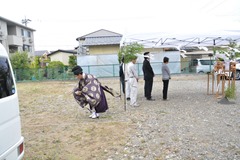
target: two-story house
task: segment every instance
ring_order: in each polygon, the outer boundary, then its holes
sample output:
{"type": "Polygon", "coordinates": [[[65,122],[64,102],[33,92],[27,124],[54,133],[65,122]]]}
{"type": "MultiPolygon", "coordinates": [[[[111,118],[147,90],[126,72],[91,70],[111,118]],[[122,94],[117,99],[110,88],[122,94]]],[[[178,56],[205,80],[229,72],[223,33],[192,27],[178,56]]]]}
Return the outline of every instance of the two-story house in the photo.
{"type": "Polygon", "coordinates": [[[34,37],[33,33],[35,30],[33,29],[18,23],[12,21],[7,19],[0,16],[0,41],[9,53],[13,53],[17,51],[26,51],[31,55],[33,55],[34,51],[34,37]]]}
{"type": "Polygon", "coordinates": [[[110,31],[103,29],[101,29],[83,36],[79,37],[76,39],[79,43],[79,45],[77,48],[79,56],[80,55],[86,55],[107,54],[117,54],[119,50],[120,44],[120,43],[122,36],[121,34],[110,31]]]}

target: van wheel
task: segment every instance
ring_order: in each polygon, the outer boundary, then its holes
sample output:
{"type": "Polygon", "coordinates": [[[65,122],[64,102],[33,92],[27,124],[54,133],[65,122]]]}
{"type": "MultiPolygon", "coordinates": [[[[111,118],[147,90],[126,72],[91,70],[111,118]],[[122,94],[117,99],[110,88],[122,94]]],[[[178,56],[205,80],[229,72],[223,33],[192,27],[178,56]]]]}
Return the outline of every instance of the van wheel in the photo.
{"type": "Polygon", "coordinates": [[[240,80],[240,71],[238,69],[236,72],[236,77],[235,78],[236,80],[240,80]]]}

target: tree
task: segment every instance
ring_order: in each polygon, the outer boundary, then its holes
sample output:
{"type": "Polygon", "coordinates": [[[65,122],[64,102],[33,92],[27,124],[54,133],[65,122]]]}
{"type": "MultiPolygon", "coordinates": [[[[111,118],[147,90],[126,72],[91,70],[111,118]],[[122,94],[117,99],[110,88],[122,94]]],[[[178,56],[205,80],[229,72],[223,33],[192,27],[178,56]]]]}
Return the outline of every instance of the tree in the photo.
{"type": "Polygon", "coordinates": [[[14,69],[16,76],[16,80],[27,80],[31,79],[31,74],[28,69],[30,68],[30,60],[28,56],[28,53],[26,52],[15,52],[14,54],[10,56],[10,59],[13,70],[14,69]]]}
{"type": "Polygon", "coordinates": [[[52,61],[52,63],[51,61],[47,67],[48,68],[47,77],[51,79],[55,79],[59,78],[64,71],[64,64],[62,62],[58,61],[52,61]]]}
{"type": "Polygon", "coordinates": [[[119,52],[118,53],[118,59],[119,63],[120,63],[124,55],[124,63],[126,63],[130,62],[133,58],[134,57],[135,57],[137,53],[140,53],[143,49],[143,45],[139,44],[137,42],[121,47],[119,52]]]}
{"type": "Polygon", "coordinates": [[[217,60],[225,61],[224,60],[224,58],[230,60],[234,60],[235,58],[240,57],[239,45],[238,47],[236,43],[237,42],[230,42],[230,44],[229,45],[220,47],[215,50],[219,53],[219,55],[218,53],[216,58],[218,58],[217,60]],[[217,56],[220,55],[220,57],[217,56]]]}
{"type": "Polygon", "coordinates": [[[31,63],[32,68],[40,68],[40,56],[35,56],[32,62],[31,63]]]}
{"type": "Polygon", "coordinates": [[[69,68],[72,68],[77,65],[77,57],[75,55],[71,55],[70,57],[69,55],[69,63],[68,61],[69,65],[69,68]]]}
{"type": "Polygon", "coordinates": [[[63,68],[64,66],[64,64],[62,62],[58,61],[51,61],[48,66],[48,68],[63,68]]]}
{"type": "Polygon", "coordinates": [[[28,53],[26,52],[18,52],[14,53],[14,54],[10,56],[11,66],[12,64],[13,69],[28,69],[30,65],[30,59],[28,57],[28,53]]]}

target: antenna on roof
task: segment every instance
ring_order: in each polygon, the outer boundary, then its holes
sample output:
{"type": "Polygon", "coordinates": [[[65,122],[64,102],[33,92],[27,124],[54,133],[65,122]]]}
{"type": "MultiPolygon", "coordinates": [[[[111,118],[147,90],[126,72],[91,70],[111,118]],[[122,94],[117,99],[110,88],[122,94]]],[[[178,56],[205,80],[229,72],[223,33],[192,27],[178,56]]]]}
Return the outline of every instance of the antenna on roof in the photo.
{"type": "Polygon", "coordinates": [[[25,24],[26,27],[28,25],[26,24],[32,21],[30,19],[26,19],[26,15],[24,20],[23,18],[22,20],[22,24],[25,24]]]}

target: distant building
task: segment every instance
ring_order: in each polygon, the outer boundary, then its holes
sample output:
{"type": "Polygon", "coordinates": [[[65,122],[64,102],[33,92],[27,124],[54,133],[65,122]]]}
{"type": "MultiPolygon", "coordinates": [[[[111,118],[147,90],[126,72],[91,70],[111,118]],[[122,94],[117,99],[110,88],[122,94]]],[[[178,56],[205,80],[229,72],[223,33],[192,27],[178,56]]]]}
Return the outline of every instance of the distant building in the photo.
{"type": "Polygon", "coordinates": [[[41,57],[45,55],[48,55],[50,53],[46,50],[38,50],[40,51],[35,51],[33,55],[33,56],[37,56],[41,57]]]}
{"type": "Polygon", "coordinates": [[[73,55],[77,55],[77,51],[75,50],[55,50],[57,51],[53,51],[48,54],[48,57],[50,57],[51,61],[59,61],[63,63],[65,65],[69,65],[69,56],[73,55]]]}
{"type": "Polygon", "coordinates": [[[0,41],[9,53],[13,53],[17,51],[26,51],[30,54],[28,55],[33,55],[34,51],[34,37],[33,33],[35,30],[23,25],[12,21],[2,17],[0,17],[0,41]]]}
{"type": "Polygon", "coordinates": [[[39,58],[40,62],[40,67],[44,67],[48,65],[49,61],[50,61],[48,57],[49,52],[46,50],[38,50],[40,51],[35,51],[33,55],[33,57],[34,57],[38,56],[40,59],[39,58]]]}
{"type": "Polygon", "coordinates": [[[117,54],[119,50],[120,44],[120,43],[122,36],[121,34],[110,31],[104,29],[100,29],[100,30],[93,32],[83,36],[79,37],[76,39],[79,43],[79,46],[77,47],[77,51],[79,55],[85,55],[108,54],[117,54]]]}

